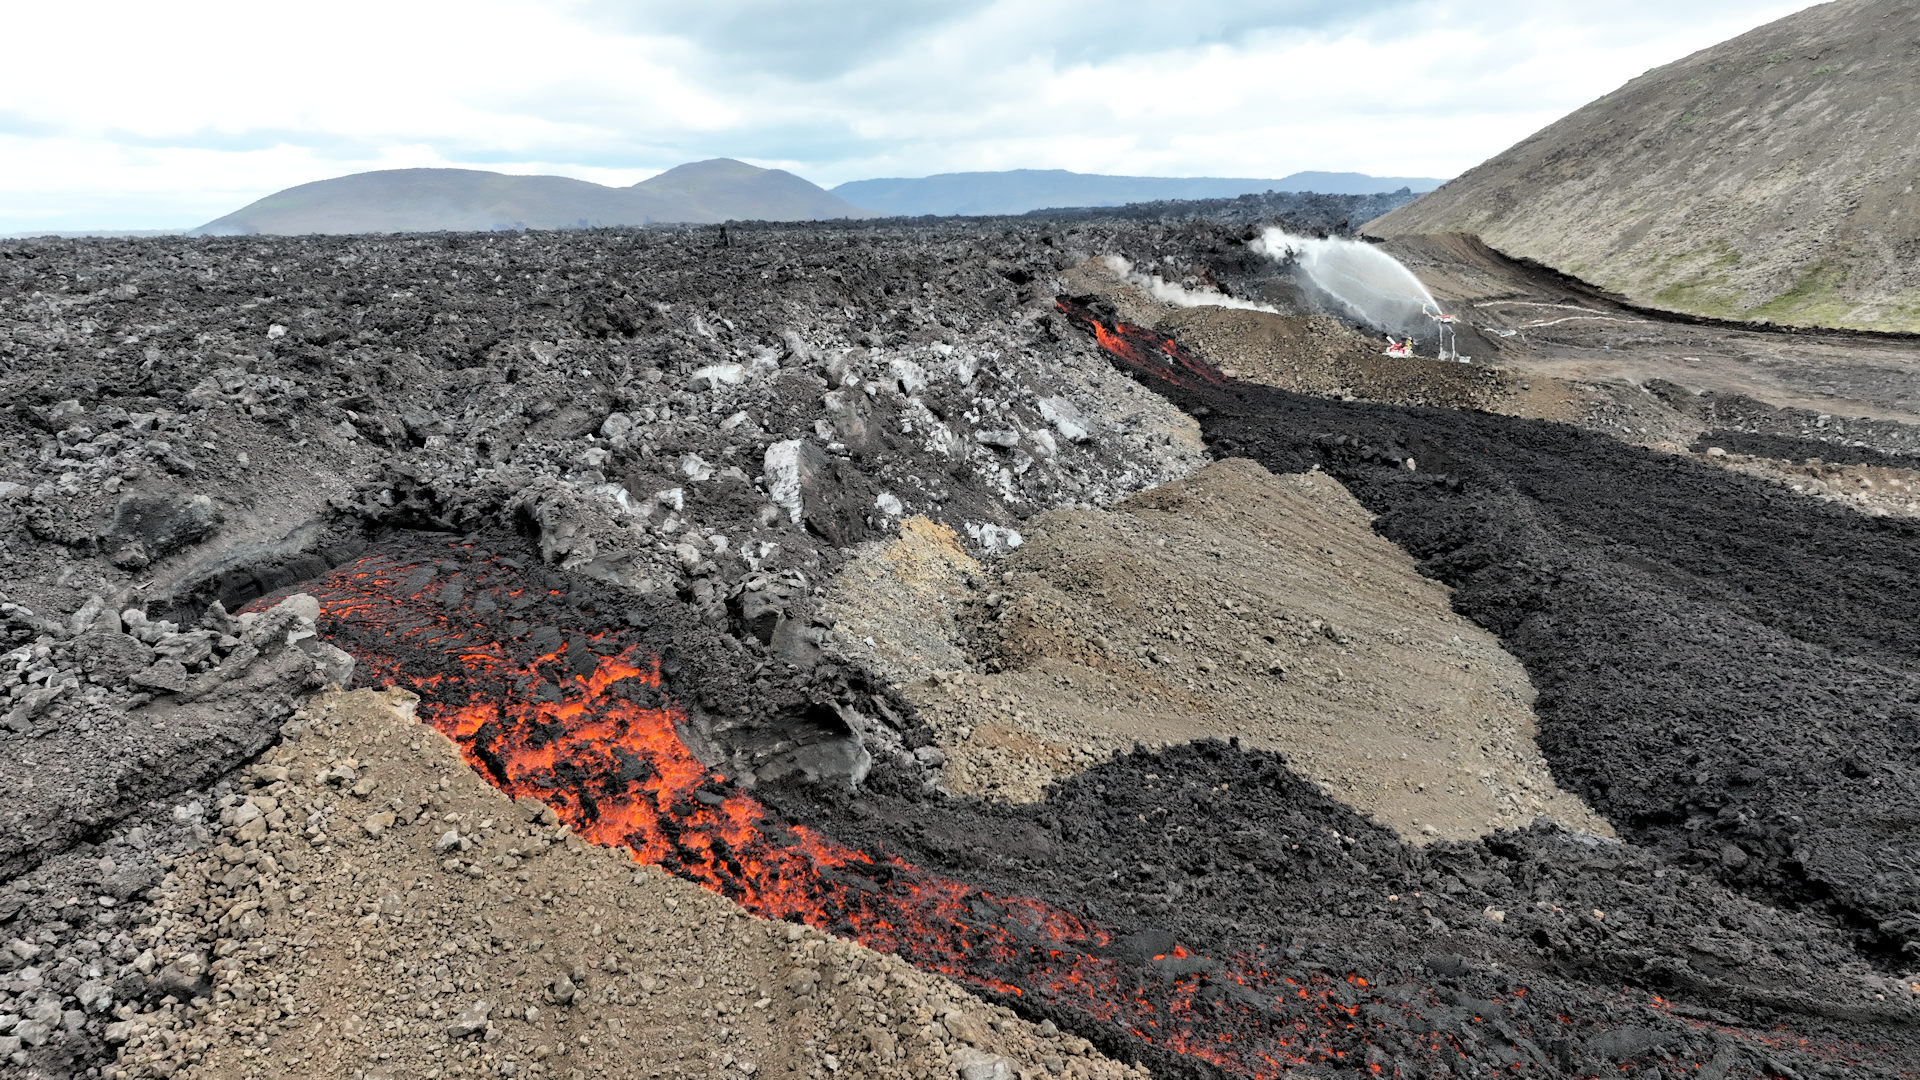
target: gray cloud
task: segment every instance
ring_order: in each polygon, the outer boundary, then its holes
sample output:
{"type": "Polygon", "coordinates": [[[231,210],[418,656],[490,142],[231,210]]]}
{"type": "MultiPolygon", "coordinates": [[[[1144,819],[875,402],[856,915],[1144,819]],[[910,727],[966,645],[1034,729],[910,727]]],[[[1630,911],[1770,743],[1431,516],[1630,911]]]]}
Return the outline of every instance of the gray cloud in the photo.
{"type": "Polygon", "coordinates": [[[1094,0],[1076,0],[1071,5],[1047,10],[1044,17],[1049,48],[1055,56],[1070,62],[1093,62],[1117,56],[1135,56],[1174,49],[1237,44],[1254,35],[1323,34],[1372,24],[1397,12],[1418,6],[1419,0],[1372,0],[1368,2],[1340,2],[1336,0],[1195,0],[1185,3],[1159,3],[1152,0],[1122,0],[1110,4],[1094,0]]]}
{"type": "Polygon", "coordinates": [[[966,18],[987,4],[941,0],[889,0],[881,4],[852,0],[797,2],[793,0],[722,0],[688,3],[683,0],[595,0],[583,9],[594,22],[629,34],[668,37],[683,41],[698,51],[707,68],[745,78],[767,74],[806,81],[830,78],[892,53],[908,42],[966,18]]]}
{"type": "Polygon", "coordinates": [[[768,76],[810,82],[830,79],[923,45],[937,35],[961,30],[996,9],[1017,17],[994,20],[997,29],[1012,21],[1017,30],[984,43],[975,61],[984,69],[1036,54],[1076,63],[1238,41],[1256,32],[1335,30],[1420,5],[1420,0],[1375,0],[1361,3],[1321,0],[1075,0],[1056,3],[925,0],[827,0],[811,3],[788,0],[718,0],[690,5],[682,0],[593,0],[582,10],[599,25],[622,33],[675,38],[696,49],[703,66],[742,78],[768,76]]]}
{"type": "MultiPolygon", "coordinates": [[[[1604,8],[1506,0],[784,0],[488,0],[490,16],[449,30],[423,9],[406,33],[370,42],[338,24],[311,40],[288,33],[307,13],[280,10],[274,63],[300,76],[257,82],[244,93],[161,59],[202,46],[188,20],[172,20],[179,40],[119,40],[119,60],[68,93],[44,94],[46,82],[67,77],[52,61],[0,69],[0,136],[10,160],[0,193],[13,215],[44,220],[68,207],[129,206],[117,224],[155,221],[143,207],[240,196],[365,168],[436,163],[553,171],[621,182],[690,160],[725,155],[783,167],[823,184],[874,176],[1022,167],[1175,175],[1278,176],[1301,169],[1351,169],[1391,175],[1450,175],[1640,72],[1795,7],[1792,0],[1617,0],[1604,8]]],[[[77,14],[68,32],[94,32],[77,14]]],[[[235,29],[229,51],[251,42],[235,29]]]]}

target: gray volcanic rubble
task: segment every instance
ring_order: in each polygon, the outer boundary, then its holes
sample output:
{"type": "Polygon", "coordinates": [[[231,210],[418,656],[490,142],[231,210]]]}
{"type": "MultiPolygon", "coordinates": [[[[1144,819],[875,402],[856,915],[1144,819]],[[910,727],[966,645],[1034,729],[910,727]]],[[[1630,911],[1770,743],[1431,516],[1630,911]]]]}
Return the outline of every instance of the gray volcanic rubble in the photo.
{"type": "Polygon", "coordinates": [[[7,351],[15,372],[9,433],[41,461],[7,501],[36,539],[152,574],[170,601],[219,572],[325,546],[300,529],[327,510],[354,507],[380,522],[460,526],[506,508],[534,527],[563,518],[566,499],[604,499],[618,524],[587,534],[541,531],[544,552],[568,568],[639,587],[690,578],[717,553],[753,568],[808,565],[822,547],[857,539],[903,513],[927,510],[987,537],[1033,506],[1110,498],[1183,468],[1163,451],[1186,423],[1073,349],[1063,354],[1033,322],[1032,304],[1052,281],[1054,256],[958,229],[899,236],[897,266],[866,259],[873,235],[826,229],[802,247],[780,232],[723,232],[290,241],[127,250],[123,262],[95,265],[116,249],[35,245],[9,251],[8,270],[23,303],[7,351]],[[233,528],[206,544],[225,518],[278,526],[243,557],[233,528]],[[788,552],[769,556],[756,546],[779,532],[788,552]],[[758,520],[771,504],[785,521],[758,520]]]}
{"type": "Polygon", "coordinates": [[[1278,192],[1250,193],[1228,198],[1184,200],[1155,200],[1110,207],[1072,208],[1031,211],[1027,216],[1057,223],[1111,221],[1158,223],[1174,221],[1201,221],[1237,225],[1258,225],[1282,219],[1340,233],[1350,232],[1363,223],[1413,201],[1415,195],[1409,190],[1349,196],[1307,192],[1278,192]]]}
{"type": "Polygon", "coordinates": [[[1815,458],[1838,464],[1865,464],[1907,468],[1920,467],[1920,431],[1910,424],[1867,417],[1852,418],[1797,408],[1778,408],[1742,395],[1694,394],[1671,384],[1649,385],[1651,391],[1671,401],[1675,407],[1697,414],[1712,426],[1696,440],[1703,444],[1719,445],[1731,452],[1749,453],[1784,460],[1815,458]]]}
{"type": "Polygon", "coordinates": [[[89,601],[66,625],[51,625],[20,605],[8,602],[8,629],[15,640],[35,635],[5,655],[11,707],[5,716],[8,783],[0,845],[0,872],[9,882],[0,898],[9,940],[0,962],[7,975],[7,1054],[59,1075],[101,1055],[106,1030],[129,1001],[168,990],[179,973],[157,969],[138,924],[147,896],[173,858],[205,845],[210,804],[235,766],[270,746],[301,699],[314,688],[352,680],[353,659],[315,636],[316,604],[298,597],[264,612],[230,617],[215,603],[194,627],[146,617],[136,606],[114,614],[89,601]]]}
{"type": "MultiPolygon", "coordinates": [[[[673,994],[603,947],[595,905],[624,900],[612,859],[596,862],[587,898],[568,898],[564,866],[514,872],[672,771],[657,742],[556,762],[511,822],[472,784],[434,821],[437,768],[379,715],[343,727],[375,749],[342,748],[289,717],[349,714],[326,688],[401,682],[471,764],[506,788],[510,750],[553,745],[618,663],[621,707],[671,719],[665,740],[699,761],[687,795],[618,839],[667,871],[768,915],[898,953],[958,985],[850,959],[839,1005],[730,967],[716,982],[807,1013],[794,1072],[826,1076],[845,1060],[875,1076],[948,1063],[959,1076],[1115,1074],[1096,1047],[1161,1075],[1284,1075],[1219,1047],[1314,1033],[1281,1055],[1303,1075],[1912,1075],[1920,978],[1915,977],[1911,808],[1911,580],[1905,524],[1869,527],[1785,491],[1537,421],[1439,408],[1386,407],[1240,384],[1199,365],[1163,334],[1112,358],[1087,331],[1090,310],[1057,299],[1091,258],[1113,255],[1192,287],[1284,300],[1290,285],[1248,247],[1260,200],[1156,217],[329,238],[31,241],[0,246],[0,1067],[27,1077],[276,1074],[267,1056],[320,1053],[311,1018],[353,1014],[315,987],[369,995],[380,1027],[367,1039],[441,1075],[568,1075],[567,1047],[588,1034],[555,1018],[555,996],[591,987],[595,1040],[673,994]],[[905,533],[952,538],[961,621],[979,630],[1019,591],[995,566],[1033,531],[1190,475],[1218,454],[1281,472],[1326,471],[1379,517],[1373,528],[1459,590],[1457,613],[1479,621],[1544,693],[1540,769],[1585,798],[1627,842],[1539,825],[1480,838],[1410,844],[1302,778],[1279,753],[1208,741],[1078,761],[1033,802],[1013,806],[946,793],[937,732],[826,602],[840,571],[905,533]],[[1063,997],[1053,959],[938,953],[953,925],[1031,944],[1036,930],[1006,910],[1071,912],[1112,937],[1078,959],[1116,975],[1109,999],[1063,997]],[[497,957],[457,989],[535,994],[489,1016],[439,996],[451,908],[486,905],[473,956],[512,948],[554,966],[552,978],[497,957]],[[963,916],[918,938],[875,937],[924,871],[968,890],[963,916]],[[422,1002],[356,983],[364,955],[400,924],[394,977],[421,981],[422,1002]],[[1316,988],[1314,1001],[1266,1008],[1219,963],[1316,988]],[[759,831],[706,843],[707,816],[758,797],[759,831]],[[801,835],[861,846],[845,863],[787,862],[801,835]],[[302,919],[362,919],[324,935],[324,963],[294,944],[302,919]],[[1765,558],[1737,540],[1758,513],[1785,521],[1765,558]],[[1146,1002],[1168,1025],[1155,1039],[1125,1011],[1146,1002]],[[385,898],[442,873],[422,907],[385,898]],[[1850,708],[1868,710],[1852,757],[1843,745],[1850,708]],[[1684,690],[1720,671],[1714,700],[1684,690]]],[[[1710,428],[1746,429],[1741,454],[1822,439],[1828,427],[1761,403],[1648,387],[1710,428]]],[[[1348,639],[1295,613],[1166,605],[1187,646],[1216,628],[1292,627],[1331,663],[1352,660],[1348,639]]],[[[1291,200],[1292,231],[1331,230],[1357,219],[1368,198],[1291,200]]],[[[830,951],[798,933],[728,943],[724,965],[830,951]]],[[[1133,678],[1180,679],[1170,650],[1088,655],[1133,678]]],[[[1336,557],[1297,588],[1353,605],[1361,576],[1336,557]]],[[[1899,457],[1906,429],[1847,421],[1831,437],[1899,457]]],[[[698,953],[650,940],[647,953],[697,990],[698,953]]],[[[1220,554],[1156,545],[1185,582],[1220,554]]],[[[1187,676],[1239,687],[1223,645],[1187,676]]],[[[1341,377],[1466,384],[1358,363],[1341,377]]],[[[707,1075],[753,1075],[745,1053],[714,1053],[707,1075]]],[[[1380,665],[1413,635],[1369,630],[1380,665]]],[[[632,877],[635,896],[672,898],[652,870],[632,877]]],[[[1231,339],[1233,319],[1170,320],[1231,339]]],[[[610,1056],[668,1067],[639,1041],[610,1056]]],[[[1318,691],[1298,684],[1288,709],[1310,711],[1318,691]]]]}

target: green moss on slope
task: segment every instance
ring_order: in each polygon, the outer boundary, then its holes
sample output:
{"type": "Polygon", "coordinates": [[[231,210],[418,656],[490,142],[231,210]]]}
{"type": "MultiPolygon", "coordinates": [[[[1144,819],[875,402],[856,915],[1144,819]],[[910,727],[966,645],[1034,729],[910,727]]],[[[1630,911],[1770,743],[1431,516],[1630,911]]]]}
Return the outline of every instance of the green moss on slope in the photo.
{"type": "Polygon", "coordinates": [[[1800,325],[1848,325],[1847,314],[1859,305],[1841,294],[1848,275],[1846,269],[1821,260],[1805,268],[1788,291],[1743,313],[1745,319],[1800,325]]]}
{"type": "Polygon", "coordinates": [[[1654,265],[1650,278],[1656,283],[1669,282],[1653,294],[1653,301],[1662,306],[1701,315],[1730,318],[1738,315],[1738,288],[1731,280],[1727,271],[1741,261],[1740,253],[1724,247],[1712,246],[1669,256],[1654,265]]]}

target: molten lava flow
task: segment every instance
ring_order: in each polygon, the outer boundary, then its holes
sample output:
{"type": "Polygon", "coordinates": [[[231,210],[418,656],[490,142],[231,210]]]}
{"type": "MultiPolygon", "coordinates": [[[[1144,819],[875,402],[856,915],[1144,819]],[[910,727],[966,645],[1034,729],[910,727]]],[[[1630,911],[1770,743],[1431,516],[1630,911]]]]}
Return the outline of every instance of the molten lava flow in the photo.
{"type": "MultiPolygon", "coordinates": [[[[762,806],[699,762],[675,732],[685,716],[662,692],[659,665],[615,630],[552,627],[546,620],[581,617],[514,563],[469,546],[450,544],[424,559],[377,553],[303,587],[322,602],[322,632],[357,656],[373,681],[404,685],[421,695],[420,716],[455,741],[471,764],[510,795],[541,800],[588,841],[629,849],[634,857],[723,894],[758,915],[808,923],[992,993],[1043,1000],[1117,1026],[1154,1046],[1254,1077],[1279,1076],[1287,1065],[1318,1063],[1364,1067],[1374,1021],[1360,1014],[1369,1003],[1414,1020],[1426,994],[1379,997],[1364,978],[1270,967],[1259,954],[1222,965],[1175,946],[1150,957],[1135,955],[1111,932],[1060,908],[1029,898],[997,895],[894,859],[850,849],[806,827],[772,820],[762,806]]],[[[1449,1058],[1459,1052],[1450,1036],[1418,1035],[1420,1050],[1449,1058]]]]}
{"type": "Polygon", "coordinates": [[[1128,323],[1116,321],[1110,326],[1099,318],[1087,304],[1073,298],[1059,297],[1055,306],[1072,323],[1088,330],[1106,353],[1137,375],[1189,388],[1199,384],[1224,387],[1228,380],[1223,373],[1195,356],[1171,337],[1128,323]]]}

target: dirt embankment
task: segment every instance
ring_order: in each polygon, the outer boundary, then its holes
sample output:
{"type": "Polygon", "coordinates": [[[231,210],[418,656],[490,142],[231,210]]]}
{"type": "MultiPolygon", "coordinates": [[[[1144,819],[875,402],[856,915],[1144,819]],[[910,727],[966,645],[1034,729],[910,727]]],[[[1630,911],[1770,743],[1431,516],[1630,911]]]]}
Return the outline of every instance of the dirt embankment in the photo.
{"type": "MultiPolygon", "coordinates": [[[[1203,304],[1185,308],[1154,298],[1133,279],[1118,274],[1108,259],[1089,259],[1069,269],[1061,280],[1073,294],[1096,297],[1101,315],[1170,336],[1233,378],[1314,396],[1385,404],[1477,409],[1574,424],[1638,444],[1678,450],[1705,428],[1693,391],[1679,387],[1691,400],[1682,403],[1649,392],[1639,381],[1647,373],[1590,358],[1574,366],[1542,360],[1539,325],[1577,323],[1586,330],[1556,330],[1556,337],[1575,336],[1589,354],[1590,321],[1650,325],[1645,318],[1605,315],[1601,309],[1551,300],[1514,301],[1511,286],[1539,281],[1478,244],[1466,244],[1467,253],[1483,255],[1483,265],[1453,257],[1440,262],[1424,247],[1423,276],[1444,269],[1447,283],[1467,297],[1495,291],[1507,296],[1498,315],[1474,311],[1466,325],[1476,354],[1470,363],[1445,362],[1430,356],[1386,357],[1384,339],[1338,318],[1286,308],[1268,311],[1203,304]]],[[[1449,307],[1469,303],[1450,292],[1449,307]]],[[[1661,369],[1662,374],[1686,377],[1681,371],[1661,369]]]]}
{"type": "MultiPolygon", "coordinates": [[[[1350,323],[1328,315],[1197,302],[1187,307],[1158,298],[1141,285],[1148,280],[1144,271],[1122,274],[1127,265],[1110,256],[1085,260],[1063,272],[1062,280],[1070,294],[1098,296],[1114,319],[1164,332],[1216,362],[1229,375],[1300,392],[1347,399],[1460,408],[1490,408],[1510,394],[1506,373],[1485,367],[1438,361],[1430,357],[1395,358],[1384,356],[1385,338],[1356,328],[1350,323]]],[[[1229,298],[1201,291],[1188,291],[1188,301],[1229,298]]]]}
{"type": "Polygon", "coordinates": [[[1330,794],[1417,841],[1470,837],[1549,816],[1576,830],[1611,834],[1604,822],[1554,784],[1533,742],[1532,689],[1520,667],[1490,636],[1449,610],[1447,591],[1421,576],[1407,555],[1372,533],[1369,515],[1330,476],[1276,476],[1248,461],[1224,461],[1103,510],[1062,510],[1032,519],[1024,546],[985,569],[930,522],[907,528],[899,540],[870,546],[837,581],[827,609],[864,659],[900,684],[934,729],[949,790],[1025,801],[1039,798],[1046,784],[1136,744],[1159,746],[1212,737],[1277,751],[1330,794]]]}
{"type": "Polygon", "coordinates": [[[149,947],[140,963],[161,973],[162,1003],[141,1013],[126,1005],[106,1036],[119,1050],[105,1076],[227,1078],[315,1076],[662,1077],[842,1076],[1019,1075],[1113,1078],[1140,1075],[1101,1058],[1081,1039],[1037,1027],[904,963],[805,927],[750,917],[729,901],[609,849],[583,844],[541,804],[512,801],[469,768],[449,741],[413,718],[410,693],[357,691],[317,698],[235,791],[221,798],[215,846],[173,860],[143,934],[149,947]]]}
{"type": "Polygon", "coordinates": [[[1279,315],[1218,307],[1197,307],[1181,310],[1159,321],[1155,327],[1210,357],[1219,357],[1231,375],[1287,389],[1327,396],[1400,404],[1458,408],[1494,408],[1510,394],[1508,375],[1483,366],[1444,362],[1428,357],[1395,358],[1384,355],[1384,341],[1325,315],[1279,315]]]}

